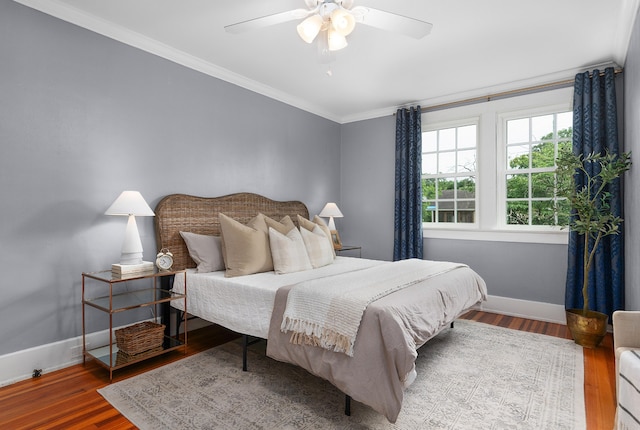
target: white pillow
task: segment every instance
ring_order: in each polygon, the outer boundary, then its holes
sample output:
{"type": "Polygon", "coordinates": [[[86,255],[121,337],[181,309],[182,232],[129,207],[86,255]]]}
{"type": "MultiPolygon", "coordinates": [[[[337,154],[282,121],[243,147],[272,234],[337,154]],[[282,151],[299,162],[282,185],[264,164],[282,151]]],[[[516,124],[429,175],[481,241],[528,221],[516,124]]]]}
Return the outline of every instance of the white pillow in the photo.
{"type": "Polygon", "coordinates": [[[301,229],[304,228],[312,232],[317,224],[326,235],[326,238],[331,247],[331,251],[334,258],[336,257],[336,255],[330,230],[324,220],[317,215],[314,216],[313,221],[308,220],[300,215],[297,215],[299,225],[301,229]]]}
{"type": "Polygon", "coordinates": [[[300,230],[310,262],[313,268],[325,266],[334,262],[333,246],[328,242],[325,234],[319,225],[315,225],[313,231],[310,231],[305,228],[301,228],[300,230]]]}
{"type": "Polygon", "coordinates": [[[293,229],[285,235],[279,232],[272,227],[269,227],[269,237],[274,269],[277,274],[282,274],[307,270],[311,270],[312,266],[308,257],[303,239],[298,229],[293,229]]]}
{"type": "Polygon", "coordinates": [[[188,249],[189,254],[193,260],[197,265],[197,272],[201,273],[217,271],[225,269],[224,261],[222,256],[221,241],[220,237],[207,235],[203,235],[190,232],[179,232],[184,240],[188,249]]]}

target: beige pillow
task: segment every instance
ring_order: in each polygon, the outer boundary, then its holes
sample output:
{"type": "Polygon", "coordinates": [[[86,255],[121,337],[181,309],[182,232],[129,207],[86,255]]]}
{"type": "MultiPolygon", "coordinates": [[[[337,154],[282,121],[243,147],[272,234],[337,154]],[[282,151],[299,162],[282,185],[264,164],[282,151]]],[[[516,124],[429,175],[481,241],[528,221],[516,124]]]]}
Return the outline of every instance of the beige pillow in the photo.
{"type": "Polygon", "coordinates": [[[336,255],[330,231],[326,223],[318,215],[314,215],[313,222],[297,214],[298,222],[301,228],[305,228],[309,231],[313,231],[316,225],[320,227],[325,234],[330,245],[334,259],[336,255]]]}
{"type": "Polygon", "coordinates": [[[272,219],[262,214],[257,215],[262,216],[267,226],[273,228],[277,231],[285,235],[293,229],[297,228],[289,216],[283,217],[279,222],[272,219]]]}
{"type": "Polygon", "coordinates": [[[300,231],[310,262],[313,268],[316,268],[328,265],[334,262],[334,255],[333,246],[326,239],[326,235],[318,225],[315,225],[313,231],[310,231],[305,228],[301,228],[300,231]]]}
{"type": "Polygon", "coordinates": [[[188,249],[189,254],[193,260],[197,265],[197,272],[202,273],[224,270],[225,266],[222,254],[221,240],[220,237],[207,235],[203,235],[190,232],[179,232],[184,240],[188,249]]]}
{"type": "Polygon", "coordinates": [[[219,218],[222,236],[224,261],[226,266],[225,277],[232,277],[264,272],[273,270],[273,265],[264,215],[253,218],[246,226],[220,212],[219,218]]]}
{"type": "Polygon", "coordinates": [[[283,274],[313,269],[306,251],[305,244],[300,232],[295,228],[291,230],[285,235],[270,226],[269,233],[271,251],[273,259],[274,269],[277,274],[283,274]]]}

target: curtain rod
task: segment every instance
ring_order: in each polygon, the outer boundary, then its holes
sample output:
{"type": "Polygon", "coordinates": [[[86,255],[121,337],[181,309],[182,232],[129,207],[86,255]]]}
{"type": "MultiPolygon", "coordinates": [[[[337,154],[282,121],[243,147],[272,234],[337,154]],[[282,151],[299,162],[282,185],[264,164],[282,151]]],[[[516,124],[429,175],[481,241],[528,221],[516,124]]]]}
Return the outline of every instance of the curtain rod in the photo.
{"type": "MultiPolygon", "coordinates": [[[[572,78],[549,83],[532,86],[511,90],[501,92],[488,95],[475,97],[441,104],[424,107],[421,108],[421,113],[440,110],[467,105],[475,104],[499,99],[512,97],[525,94],[538,92],[569,87],[574,84],[576,78],[572,78]]],[[[614,72],[615,75],[622,73],[623,69],[615,69],[614,72]]],[[[604,72],[600,72],[600,76],[604,76],[604,72]]],[[[396,112],[392,113],[395,117],[396,112]]]]}

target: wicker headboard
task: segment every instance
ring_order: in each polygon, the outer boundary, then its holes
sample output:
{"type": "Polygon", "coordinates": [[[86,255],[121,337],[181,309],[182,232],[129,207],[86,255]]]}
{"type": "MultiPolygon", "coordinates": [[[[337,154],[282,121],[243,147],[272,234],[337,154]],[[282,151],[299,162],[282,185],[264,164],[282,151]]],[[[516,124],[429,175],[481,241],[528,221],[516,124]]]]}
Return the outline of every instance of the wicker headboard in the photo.
{"type": "Polygon", "coordinates": [[[157,249],[168,248],[173,255],[175,269],[196,267],[188,252],[186,245],[180,234],[180,231],[209,235],[220,235],[219,213],[223,213],[245,224],[259,213],[274,219],[279,220],[286,215],[290,216],[297,226],[297,214],[309,219],[309,214],[306,205],[299,201],[275,201],[260,195],[251,193],[238,193],[219,197],[210,198],[193,196],[182,194],[174,194],[164,197],[157,205],[155,209],[155,228],[157,249]]]}

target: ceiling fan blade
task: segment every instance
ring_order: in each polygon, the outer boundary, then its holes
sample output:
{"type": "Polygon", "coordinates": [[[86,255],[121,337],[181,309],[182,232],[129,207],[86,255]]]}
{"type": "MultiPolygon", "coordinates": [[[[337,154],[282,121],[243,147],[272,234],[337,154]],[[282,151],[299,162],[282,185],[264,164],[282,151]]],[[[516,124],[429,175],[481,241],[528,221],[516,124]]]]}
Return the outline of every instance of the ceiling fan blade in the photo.
{"type": "Polygon", "coordinates": [[[357,6],[352,9],[352,13],[359,23],[373,27],[406,35],[414,38],[419,39],[429,34],[433,26],[431,23],[381,10],[372,8],[357,6]]]}
{"type": "Polygon", "coordinates": [[[294,20],[303,19],[310,15],[314,11],[303,9],[296,9],[288,11],[274,14],[252,19],[229,25],[224,27],[227,32],[234,34],[250,31],[294,20]]]}

